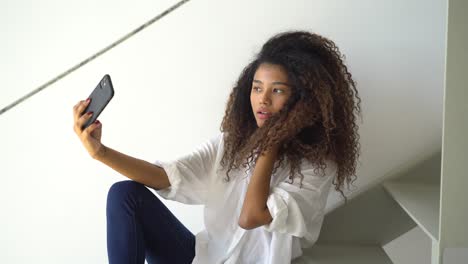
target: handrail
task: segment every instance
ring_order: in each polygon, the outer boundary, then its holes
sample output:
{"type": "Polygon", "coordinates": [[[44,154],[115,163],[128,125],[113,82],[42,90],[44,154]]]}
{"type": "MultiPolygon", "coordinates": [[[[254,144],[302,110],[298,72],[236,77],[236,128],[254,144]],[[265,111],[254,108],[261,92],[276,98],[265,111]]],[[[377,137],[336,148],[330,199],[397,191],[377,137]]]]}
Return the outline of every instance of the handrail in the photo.
{"type": "Polygon", "coordinates": [[[56,77],[41,85],[37,88],[0,110],[0,115],[4,113],[30,97],[48,87],[54,83],[88,63],[111,49],[139,32],[173,11],[190,0],[182,0],[177,3],[158,15],[148,21],[125,35],[101,50],[77,64],[64,72],[60,74],[56,77]]]}

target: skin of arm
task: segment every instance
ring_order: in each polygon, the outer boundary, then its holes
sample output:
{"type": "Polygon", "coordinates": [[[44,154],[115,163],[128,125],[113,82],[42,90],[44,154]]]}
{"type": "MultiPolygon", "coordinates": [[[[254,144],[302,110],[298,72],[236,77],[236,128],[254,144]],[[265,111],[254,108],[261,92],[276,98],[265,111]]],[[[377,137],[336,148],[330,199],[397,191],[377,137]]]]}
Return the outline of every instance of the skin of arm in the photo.
{"type": "Polygon", "coordinates": [[[278,147],[275,147],[270,150],[265,151],[258,158],[251,178],[249,184],[239,219],[238,225],[245,229],[251,229],[270,223],[273,219],[268,209],[266,204],[269,194],[271,176],[274,164],[278,156],[278,147]]]}
{"type": "Polygon", "coordinates": [[[157,190],[166,188],[170,186],[170,183],[167,175],[164,169],[146,161],[129,156],[115,150],[104,145],[103,144],[98,152],[93,158],[105,164],[121,174],[135,181],[157,190]]]}

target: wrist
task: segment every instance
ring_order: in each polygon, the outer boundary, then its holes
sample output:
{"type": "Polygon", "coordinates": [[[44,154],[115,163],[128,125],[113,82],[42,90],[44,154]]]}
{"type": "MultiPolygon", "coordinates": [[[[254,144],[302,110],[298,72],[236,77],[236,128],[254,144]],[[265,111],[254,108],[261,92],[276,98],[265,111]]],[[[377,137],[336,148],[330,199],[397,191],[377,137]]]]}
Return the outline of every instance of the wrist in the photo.
{"type": "Polygon", "coordinates": [[[278,154],[279,150],[279,146],[271,146],[273,147],[269,147],[265,150],[264,151],[262,155],[260,156],[266,156],[276,158],[278,154]]]}
{"type": "Polygon", "coordinates": [[[93,159],[98,160],[102,159],[105,155],[107,152],[107,147],[103,144],[101,144],[99,148],[96,152],[92,157],[93,159]]]}

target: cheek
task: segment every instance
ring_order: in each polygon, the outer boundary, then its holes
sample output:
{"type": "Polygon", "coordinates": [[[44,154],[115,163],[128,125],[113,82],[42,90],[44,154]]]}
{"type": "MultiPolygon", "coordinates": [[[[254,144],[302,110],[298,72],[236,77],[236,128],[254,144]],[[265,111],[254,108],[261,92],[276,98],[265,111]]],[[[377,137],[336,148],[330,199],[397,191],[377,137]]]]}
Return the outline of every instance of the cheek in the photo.
{"type": "Polygon", "coordinates": [[[287,100],[287,98],[282,98],[282,99],[277,101],[277,109],[278,111],[283,108],[286,104],[287,100]]]}

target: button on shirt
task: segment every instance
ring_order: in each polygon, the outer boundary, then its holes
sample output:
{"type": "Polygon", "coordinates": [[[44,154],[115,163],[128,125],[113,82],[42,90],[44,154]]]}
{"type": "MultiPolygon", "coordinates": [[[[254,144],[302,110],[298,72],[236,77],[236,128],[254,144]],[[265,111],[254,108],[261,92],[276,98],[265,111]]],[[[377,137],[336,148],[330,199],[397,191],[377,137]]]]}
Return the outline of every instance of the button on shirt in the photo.
{"type": "Polygon", "coordinates": [[[301,164],[301,172],[304,176],[300,189],[300,175],[295,175],[293,184],[289,178],[289,166],[283,165],[271,176],[270,189],[266,205],[273,219],[270,223],[248,230],[239,227],[238,222],[244,199],[254,167],[249,170],[245,169],[231,170],[229,174],[229,181],[226,181],[226,169],[222,169],[220,163],[224,149],[224,133],[220,133],[200,145],[190,153],[171,161],[156,160],[152,163],[163,168],[168,176],[171,186],[165,189],[155,190],[159,195],[165,199],[176,201],[186,204],[203,204],[205,229],[196,234],[195,251],[195,257],[192,263],[203,264],[285,264],[302,255],[302,249],[313,245],[317,240],[323,220],[327,197],[331,188],[336,172],[335,162],[328,162],[324,177],[317,175],[311,163],[304,160],[301,164]]]}

